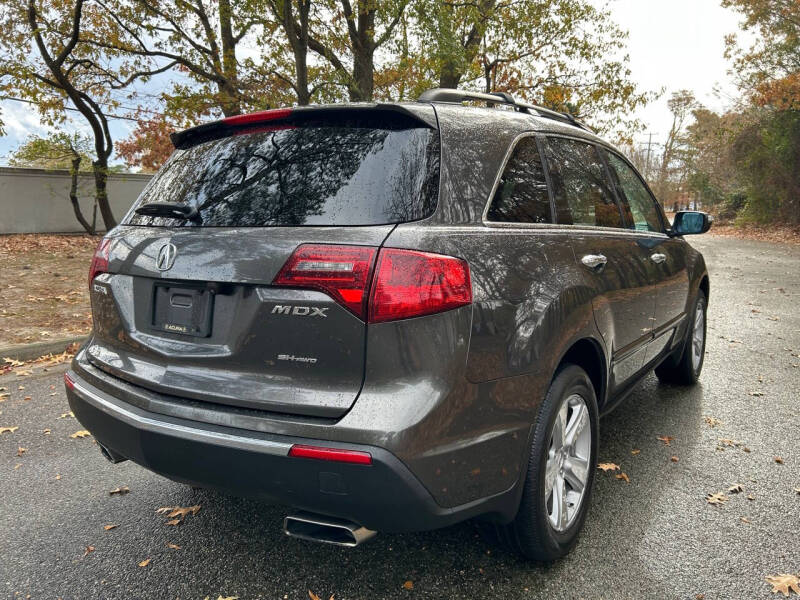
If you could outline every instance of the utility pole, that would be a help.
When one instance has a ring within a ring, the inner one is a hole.
[[[651,165],[650,161],[651,153],[652,138],[654,134],[653,132],[649,132],[649,136],[647,148],[646,164],[646,168],[647,172],[645,178],[649,181],[651,180],[650,173],[651,169]]]

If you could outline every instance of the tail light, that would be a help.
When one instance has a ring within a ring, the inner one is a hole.
[[[298,247],[278,274],[272,284],[277,285],[314,289],[325,292],[361,319],[366,321],[368,290],[377,248],[362,246],[304,245]]]
[[[380,322],[413,317],[445,311],[472,303],[472,294],[469,267],[465,261],[457,258],[435,254],[390,248],[381,250],[376,269],[375,280],[370,300],[369,313],[369,322]]]
[[[225,118],[221,121],[227,125],[251,125],[271,121],[284,119],[288,117],[292,114],[292,109],[287,109],[274,109],[245,114],[237,115]]]
[[[108,272],[109,262],[109,248],[111,240],[107,238],[103,238],[99,243],[92,258],[89,274],[89,284],[90,286],[95,277],[100,274]]]
[[[69,375],[68,373],[64,373],[64,378],[65,386],[69,389],[73,391],[75,387],[75,383]]]
[[[390,248],[379,249],[362,246],[303,245],[298,247],[272,283],[278,285],[320,290],[326,293],[361,319],[372,323],[403,319],[441,312],[472,303],[472,294],[469,267],[464,260],[442,255]]]

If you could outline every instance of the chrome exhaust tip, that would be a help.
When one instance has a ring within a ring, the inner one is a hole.
[[[100,448],[100,451],[103,457],[113,464],[117,464],[128,460],[127,458],[107,448],[101,444],[98,444]]]
[[[366,528],[350,521],[306,512],[299,512],[285,517],[283,525],[284,533],[291,537],[346,547],[355,547],[375,536],[377,532]]]

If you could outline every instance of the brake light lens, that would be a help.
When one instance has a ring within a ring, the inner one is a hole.
[[[290,449],[288,456],[293,457],[306,458],[354,464],[367,465],[372,465],[372,460],[371,455],[366,452],[320,447],[301,445],[293,445]]]
[[[298,247],[275,278],[272,284],[299,288],[314,289],[324,292],[364,321],[375,323],[409,318],[442,312],[469,304],[473,301],[469,265],[464,260],[448,256],[402,249],[382,248],[379,253],[377,248],[362,246],[308,245]]]
[[[64,378],[65,386],[71,390],[74,390],[75,386],[75,384],[71,377],[70,377],[68,373],[64,373]]]
[[[414,317],[441,312],[472,303],[472,292],[469,268],[466,261],[453,257],[400,249],[386,248],[381,250],[376,267],[375,279],[369,305],[369,322],[374,323]]]
[[[313,289],[325,292],[361,319],[366,321],[368,292],[375,256],[377,252],[375,248],[362,246],[301,245],[295,251],[273,281],[274,285]]]
[[[89,274],[89,284],[90,286],[95,277],[100,274],[108,272],[109,262],[109,251],[111,240],[108,238],[103,238],[99,243],[92,258]]]
[[[292,114],[292,109],[273,109],[224,118],[222,122],[228,125],[243,125],[254,124],[283,119],[288,117]]]

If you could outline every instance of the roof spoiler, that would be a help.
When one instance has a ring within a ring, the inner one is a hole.
[[[170,134],[170,138],[175,148],[182,148],[191,146],[211,136],[231,134],[260,125],[269,124],[276,127],[298,125],[305,121],[314,120],[328,116],[332,118],[348,116],[364,111],[377,112],[391,112],[407,118],[419,126],[435,129],[437,125],[435,115],[428,117],[417,110],[412,110],[404,105],[384,103],[366,103],[362,104],[339,104],[273,109],[229,117],[203,124]]]
[[[536,114],[541,117],[552,119],[572,125],[590,132],[594,132],[589,127],[572,115],[565,112],[559,112],[539,106],[515,100],[511,94],[504,92],[492,92],[488,93],[467,91],[450,88],[433,88],[422,93],[417,102],[430,102],[453,103],[459,104],[469,101],[485,102],[491,106],[498,104],[512,106],[515,110],[529,114]]]

